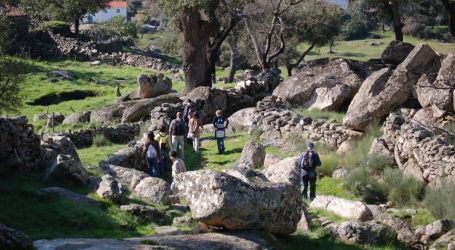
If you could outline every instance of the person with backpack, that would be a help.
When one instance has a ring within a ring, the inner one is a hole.
[[[186,124],[187,133],[189,130],[189,121],[195,111],[195,103],[190,99],[188,99],[186,105],[184,106],[183,117],[184,120]],[[185,134],[187,143],[191,145],[192,143],[192,138]]]
[[[197,153],[199,150],[199,148],[200,136],[203,131],[203,126],[202,122],[199,118],[199,116],[197,112],[195,112],[192,117],[189,121],[189,130],[188,137],[190,137],[190,134],[193,141],[192,143],[193,147],[193,151]]]
[[[223,117],[221,110],[216,110],[216,115],[213,121],[213,123],[215,130],[215,137],[217,141],[217,145],[219,154],[222,154],[225,150],[224,141],[225,135],[225,131],[229,125],[229,121]]]
[[[184,138],[187,133],[186,132],[186,124],[184,120],[183,119],[183,114],[179,111],[176,116],[176,119],[172,120],[169,131],[169,138],[171,139],[172,149],[174,151],[179,152],[179,157],[184,160],[184,144],[185,140]]]
[[[167,171],[167,159],[169,151],[169,145],[170,145],[168,133],[167,135],[166,130],[166,126],[162,125],[159,130],[159,133],[155,135],[155,140],[158,141],[159,147],[161,153],[161,157],[159,162],[158,162],[160,174],[164,176]]]
[[[320,156],[314,151],[314,143],[310,142],[307,145],[307,151],[302,153],[298,158],[296,162],[297,166],[301,169],[301,176],[304,188],[302,194],[304,199],[308,199],[308,185],[310,190],[310,200],[314,199],[316,195],[316,184],[317,176],[316,167],[321,166]]]
[[[172,150],[169,154],[169,156],[172,162],[173,162],[172,169],[172,178],[176,178],[174,177],[180,173],[185,172],[186,172],[186,168],[185,164],[183,160],[177,157],[177,152],[173,151]]]
[[[145,144],[144,143],[143,154],[143,158],[146,162],[149,168],[150,174],[151,176],[156,177],[157,175],[158,162],[160,159],[160,151],[158,143],[154,138],[154,134],[151,130],[147,135],[147,140]]]

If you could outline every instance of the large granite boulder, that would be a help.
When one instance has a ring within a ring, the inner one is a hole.
[[[102,173],[111,175],[125,187],[131,190],[134,190],[136,186],[140,183],[141,180],[146,178],[150,176],[149,175],[141,171],[129,168],[118,166],[112,165],[105,161],[102,161],[99,166]]]
[[[198,87],[193,90],[187,94],[186,99],[190,99],[195,102],[197,107],[200,118],[204,123],[211,123],[214,115],[215,115],[216,110],[222,110],[225,114],[228,108],[227,101],[228,97],[227,92],[222,90],[217,89],[213,89],[210,87]]]
[[[414,48],[413,44],[403,42],[401,41],[395,40],[391,42],[390,43],[383,52],[381,56],[381,59],[383,63],[387,64],[398,65],[404,61],[409,54]]]
[[[133,105],[125,109],[123,113],[121,121],[124,123],[127,122],[137,122],[145,119],[150,118],[150,114],[153,109],[160,106],[164,103],[172,104],[181,102],[178,94],[165,94],[167,95],[162,95],[155,98],[141,100]]]
[[[10,228],[4,225],[0,224],[0,249],[4,249],[25,250],[30,250],[34,249],[33,243],[29,236],[28,236],[21,232]]]
[[[253,120],[256,109],[256,108],[253,107],[249,108],[241,109],[233,114],[228,118],[229,122],[229,127],[234,131],[248,131],[253,124]]]
[[[81,112],[77,112],[73,113],[68,116],[63,120],[63,124],[68,125],[74,125],[80,123],[86,123],[90,122],[91,111],[85,111]]]
[[[46,171],[45,178],[46,181],[58,182],[67,184],[78,185],[87,185],[90,183],[91,179],[90,175],[85,169],[82,165],[80,161],[76,160],[68,155],[63,155],[59,154],[57,157],[57,162]]]
[[[57,136],[52,136],[50,137],[42,143],[43,147],[51,149],[55,151],[56,151],[56,153],[64,155],[68,155],[73,159],[77,161],[80,161],[79,155],[78,155],[76,146],[75,145],[68,136],[61,136],[55,135]]]
[[[439,57],[427,44],[423,44],[416,47],[409,55],[404,62],[399,65],[396,70],[387,69],[383,69],[375,73],[365,80],[360,89],[349,106],[348,110],[343,122],[345,126],[353,129],[364,130],[372,121],[382,119],[387,116],[390,112],[399,107],[409,99],[416,84],[421,75],[425,73],[430,73],[436,71],[439,65]]]
[[[127,205],[124,205],[120,206],[120,209],[139,218],[139,220],[146,222],[162,222],[166,219],[166,214],[162,211],[154,207],[141,205],[137,204],[131,204]]]
[[[259,143],[252,141],[249,142],[244,145],[241,156],[239,160],[240,165],[242,165],[255,169],[263,167],[264,163],[265,155],[265,149],[263,145]]]
[[[359,201],[353,201],[331,196],[327,196],[319,195],[310,203],[310,208],[317,209],[326,210],[344,218],[365,221],[372,219],[372,214],[368,207],[363,203]]]
[[[298,157],[291,157],[282,160],[277,163],[271,165],[264,170],[263,173],[271,182],[280,183],[288,183],[296,187],[300,187],[300,169],[295,163]]]
[[[364,78],[358,74],[347,60],[338,58],[331,59],[321,59],[317,61],[319,63],[308,64],[303,67],[300,72],[294,75],[283,82],[274,90],[273,95],[279,97],[284,101],[294,105],[306,108],[313,108],[323,110],[331,110],[336,111],[347,107],[363,82]]]
[[[59,187],[48,187],[44,188],[41,188],[40,190],[51,195],[65,199],[73,202],[77,204],[78,205],[90,206],[100,208],[100,204],[95,200],[84,195],[79,194],[63,188]]]
[[[90,122],[95,123],[116,123],[121,121],[124,109],[127,107],[126,103],[116,103],[118,104],[114,104],[106,106],[96,110],[92,111],[90,115]]]
[[[159,178],[152,177],[148,177],[141,180],[139,184],[134,189],[135,193],[141,198],[146,201],[159,204],[168,204],[170,200],[169,201],[170,192],[171,194],[170,186],[167,182]]]
[[[125,190],[124,189],[121,183],[116,180],[110,175],[107,174],[102,176],[102,181],[100,182],[99,187],[96,192],[100,197],[104,198],[109,199],[115,202],[122,202],[126,196]]]
[[[112,165],[125,167],[126,168],[130,168],[138,170],[146,171],[148,168],[143,159],[143,143],[137,143],[126,148],[121,149],[116,152],[108,157],[107,162]]]
[[[359,244],[370,245],[374,245],[383,244],[386,242],[396,239],[395,233],[388,227],[376,221],[361,222],[359,221],[354,220],[350,221],[342,222],[339,226],[333,227],[332,234],[339,239]]]
[[[139,75],[137,79],[138,89],[138,94],[141,99],[147,98],[153,98],[165,94],[171,93],[172,89],[172,83],[171,79],[161,74],[156,75],[149,75],[151,76],[143,75]]]
[[[264,230],[271,233],[287,235],[293,233],[296,229],[296,227],[301,218],[301,196],[299,191],[293,186],[283,183],[273,183],[257,179],[253,182],[247,183],[226,173],[210,170],[200,170],[182,173],[176,176],[172,185],[172,190],[181,198],[187,201],[191,211],[193,218],[211,226],[221,226],[231,230],[256,229]]]
[[[422,107],[429,107],[433,105],[440,110],[447,112],[453,112],[454,108],[454,98],[453,93],[455,89],[455,53],[449,53],[446,58],[442,61],[440,69],[438,73],[428,74],[423,75],[419,80],[416,87],[416,91],[418,100]]]

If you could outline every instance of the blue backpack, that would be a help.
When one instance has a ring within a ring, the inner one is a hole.
[[[225,128],[225,121],[224,117],[218,117],[215,122],[215,124],[216,128],[221,130]]]

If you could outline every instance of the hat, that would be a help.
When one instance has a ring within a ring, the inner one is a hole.
[[[315,146],[313,142],[308,142],[307,147],[310,148],[314,148]]]

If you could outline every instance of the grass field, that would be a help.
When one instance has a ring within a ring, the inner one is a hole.
[[[372,35],[378,35],[382,37],[377,39],[369,38],[360,40],[344,41],[337,41],[333,49],[334,53],[329,53],[329,46],[314,49],[305,59],[306,61],[326,57],[342,57],[362,61],[366,61],[373,58],[379,58],[384,50],[391,41],[394,40],[394,36],[393,32],[373,32]],[[444,43],[434,40],[424,40],[409,36],[405,36],[404,41],[416,45],[423,43],[428,43],[435,51],[443,53],[451,52],[455,52],[455,43]],[[303,50],[309,45],[303,44],[297,49]]]

